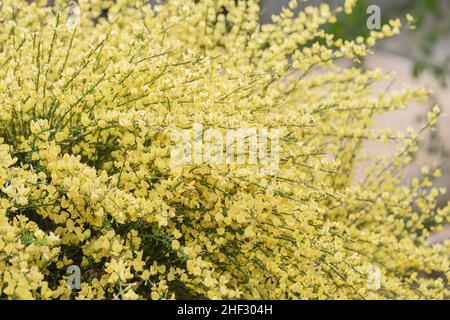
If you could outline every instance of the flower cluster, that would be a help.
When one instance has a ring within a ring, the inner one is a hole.
[[[258,1],[212,0],[172,0],[151,7],[145,0],[82,0],[70,5],[69,13],[78,12],[80,17],[67,16],[67,1],[57,0],[49,7],[47,1],[3,0],[0,13],[0,299],[125,299],[222,298],[253,299],[448,298],[450,243],[428,245],[427,238],[450,219],[450,207],[437,208],[437,197],[446,191],[433,187],[433,178],[441,173],[424,167],[422,176],[405,182],[402,169],[411,162],[423,132],[435,126],[440,109],[434,106],[420,132],[394,133],[387,129],[373,130],[372,119],[376,115],[408,106],[412,102],[425,102],[430,93],[427,89],[406,87],[399,92],[388,90],[392,75],[356,67],[340,67],[336,60],[348,59],[355,62],[370,53],[377,40],[400,33],[401,20],[393,20],[368,37],[351,40],[338,39],[325,31],[339,16],[351,12],[356,1],[347,1],[335,10],[324,4],[295,13],[295,0],[268,24],[260,25]],[[244,165],[177,164],[171,161],[172,128],[191,129],[197,121],[205,128],[233,129],[238,127],[279,129],[279,171],[263,176],[256,168]],[[378,140],[398,146],[394,155],[367,156],[360,150],[366,140]],[[73,291],[67,284],[67,266],[78,265],[81,271],[81,289]],[[379,288],[367,285],[375,266],[381,277]],[[364,178],[355,180],[358,163],[367,163]],[[386,83],[386,90],[374,91],[372,83]]]

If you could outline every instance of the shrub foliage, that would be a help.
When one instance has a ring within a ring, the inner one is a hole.
[[[446,190],[433,187],[433,179],[440,171],[423,167],[421,176],[407,182],[401,173],[412,160],[423,132],[436,124],[439,108],[435,107],[428,113],[428,120],[418,132],[394,133],[387,129],[374,130],[372,122],[375,115],[409,106],[411,102],[425,103],[430,92],[423,88],[388,89],[393,74],[345,66],[336,60],[355,60],[370,54],[377,40],[400,33],[401,20],[392,20],[380,30],[351,41],[338,39],[324,30],[340,15],[350,14],[356,1],[346,1],[337,9],[310,6],[294,16],[295,0],[268,24],[260,26],[258,1],[210,0],[172,0],[152,7],[144,1],[79,1],[80,24],[73,7],[67,15],[67,1],[57,0],[51,7],[45,1],[3,0],[0,9],[0,291],[1,299],[119,299],[222,298],[256,299],[445,298],[449,296],[449,243],[428,245],[427,238],[449,220],[449,207],[437,209],[436,198]],[[171,158],[173,127],[191,129],[195,121],[207,128],[276,128],[280,130],[280,171],[270,175],[259,174],[258,165],[175,164]],[[397,146],[394,154],[369,156],[360,150],[366,140],[377,140]],[[71,290],[67,283],[67,267],[77,264],[81,271],[81,290]],[[360,163],[366,163],[363,177],[357,178]],[[372,84],[378,82],[386,89],[375,91]],[[378,277],[378,285],[372,284],[374,269]]]

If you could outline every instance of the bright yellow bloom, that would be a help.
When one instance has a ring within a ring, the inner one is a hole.
[[[433,178],[441,175],[438,169],[424,168],[420,177],[404,182],[403,169],[412,161],[423,131],[436,125],[441,110],[433,107],[419,132],[395,133],[388,128],[373,130],[373,116],[427,101],[429,89],[405,87],[402,91],[376,91],[370,84],[392,80],[393,75],[354,67],[342,68],[334,60],[345,58],[356,63],[371,52],[378,40],[400,33],[401,20],[392,20],[380,30],[352,41],[335,38],[323,28],[354,9],[357,0],[344,0],[339,8],[309,6],[295,15],[296,0],[268,24],[259,25],[260,8],[256,0],[173,0],[151,7],[145,0],[102,1],[80,1],[79,10],[72,7],[68,16],[67,1],[57,0],[52,8],[45,1],[3,0],[0,15],[0,299],[170,299],[174,298],[257,299],[449,298],[449,243],[430,246],[426,238],[450,220],[450,207],[437,208],[438,196],[446,190],[433,188]],[[173,128],[194,129],[197,122],[219,134],[235,128],[279,129],[279,171],[263,175],[259,164],[217,165],[198,163],[175,165],[171,159]],[[395,155],[362,155],[361,144],[368,139],[396,145]],[[80,291],[71,291],[66,270],[71,264],[80,267]],[[361,180],[354,178],[361,162],[369,163]]]

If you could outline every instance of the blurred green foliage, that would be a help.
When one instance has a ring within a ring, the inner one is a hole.
[[[411,14],[416,20],[414,34],[409,34],[406,36],[411,36],[415,49],[406,48],[398,48],[391,52],[410,59],[413,63],[412,73],[416,77],[420,76],[423,72],[430,72],[439,80],[442,86],[446,86],[448,78],[450,77],[450,54],[439,61],[435,61],[435,52],[437,44],[445,39],[450,39],[450,0],[419,0],[397,1],[377,1],[359,0],[354,12],[346,19],[340,20],[335,24],[329,26],[329,30],[338,36],[347,39],[353,39],[360,34],[366,36],[371,32],[366,27],[366,23],[368,16],[367,9],[370,5],[375,4],[380,5],[382,12],[382,23],[386,23],[389,19],[397,17],[403,17],[407,14]],[[334,1],[325,1],[331,4]]]

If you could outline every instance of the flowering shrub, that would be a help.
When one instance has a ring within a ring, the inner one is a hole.
[[[346,1],[341,8],[309,7],[294,17],[295,0],[266,26],[258,23],[259,7],[256,1],[212,0],[174,0],[152,7],[141,0],[79,1],[80,22],[67,15],[67,2],[59,0],[49,7],[47,1],[3,0],[0,11],[0,297],[6,299],[101,299],[234,298],[247,299],[448,298],[450,242],[431,246],[425,239],[450,219],[450,208],[436,208],[436,198],[446,190],[434,188],[432,180],[441,173],[424,167],[422,176],[406,183],[401,171],[412,159],[422,133],[435,125],[440,108],[434,107],[421,131],[404,134],[372,129],[372,116],[407,106],[411,101],[425,102],[430,92],[423,88],[406,88],[396,92],[372,90],[373,82],[389,82],[392,77],[379,71],[340,67],[334,62],[342,57],[354,61],[370,53],[377,40],[400,32],[401,20],[394,20],[366,38],[346,42],[327,33],[323,27],[336,21],[336,15],[350,13],[356,1]],[[190,129],[197,120],[206,128],[275,128],[280,130],[279,171],[263,176],[254,165],[181,164],[171,160],[172,128]],[[395,155],[366,157],[360,150],[365,140],[380,140],[398,146]],[[67,267],[77,265],[81,271],[81,290],[72,290],[67,284]],[[368,162],[363,179],[355,179],[358,163]],[[377,271],[378,286],[369,281],[374,267]]]

